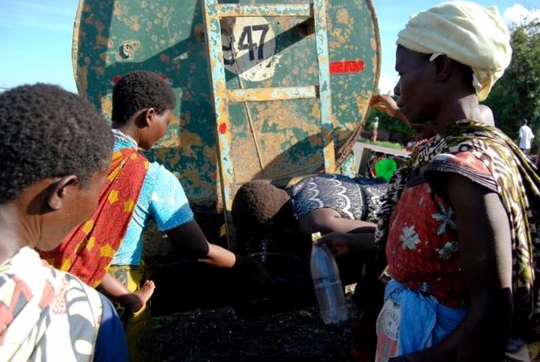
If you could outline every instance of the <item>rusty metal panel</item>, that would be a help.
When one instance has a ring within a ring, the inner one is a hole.
[[[348,157],[358,133],[358,125],[366,119],[369,99],[378,82],[380,63],[380,44],[375,14],[370,0],[326,0],[329,77],[319,74],[316,40],[317,33],[307,17],[262,17],[246,16],[224,19],[220,22],[224,69],[227,89],[241,95],[246,89],[301,88],[319,84],[321,75],[327,81],[331,95],[331,112],[320,107],[317,99],[302,99],[229,104],[229,121],[216,123],[214,110],[202,5],[200,0],[121,0],[80,0],[75,24],[73,44],[73,62],[78,89],[106,113],[110,113],[112,88],[116,79],[127,72],[142,69],[157,72],[172,85],[178,100],[174,119],[165,138],[147,154],[150,159],[158,160],[179,177],[192,204],[220,210],[223,197],[218,157],[228,154],[225,174],[235,186],[252,179],[266,178],[286,181],[298,176],[321,171],[325,168],[324,146],[326,139],[322,136],[320,120],[323,113],[334,114],[325,131],[333,136],[339,166]],[[222,1],[224,7],[285,4],[291,7],[305,8],[305,1],[297,0],[262,1],[244,0]],[[210,60],[217,61],[216,54]]]
[[[218,146],[220,157],[218,162],[220,169],[225,221],[229,248],[234,227],[230,213],[232,209],[232,199],[234,192],[234,170],[230,158],[230,144],[229,99],[232,95],[236,102],[248,101],[271,101],[291,99],[312,98],[317,95],[315,87],[319,90],[318,95],[319,102],[321,131],[323,143],[324,169],[326,173],[335,173],[335,154],[333,137],[334,121],[332,115],[327,30],[326,17],[326,0],[316,0],[311,8],[307,5],[307,10],[313,9],[313,18],[315,29],[319,86],[312,86],[312,93],[309,97],[301,96],[301,92],[311,87],[285,87],[246,89],[227,91],[225,77],[221,36],[222,34],[221,23],[222,15],[236,19],[238,15],[275,17],[280,16],[297,16],[299,11],[291,11],[290,5],[272,5],[263,4],[248,6],[220,6],[216,0],[201,0],[204,8],[205,31],[209,60],[209,66],[214,103],[214,109],[218,126]],[[264,58],[264,39],[268,29],[268,25],[259,25],[244,28],[240,36],[239,46],[235,47],[231,45],[232,55],[236,57],[234,49],[249,49],[249,61],[255,60],[255,50],[259,59]],[[256,30],[261,32],[259,43],[253,43],[253,34]],[[219,13],[221,9],[225,10],[224,14]],[[246,39],[248,44],[242,44]]]
[[[306,87],[287,87],[273,88],[239,89],[228,91],[229,99],[230,102],[252,102],[273,101],[284,100],[301,99],[316,98],[318,86],[308,86]]]
[[[230,213],[232,208],[233,194],[232,186],[234,181],[234,172],[233,161],[230,156],[231,154],[231,131],[229,113],[229,104],[228,93],[226,85],[220,22],[219,9],[217,0],[201,0],[204,10],[205,39],[207,44],[208,56],[208,67],[210,72],[213,101],[217,134],[219,160],[218,165],[219,170],[222,199],[224,204],[223,208],[228,246],[232,246],[231,236],[232,232],[232,221]]]
[[[324,159],[324,171],[327,173],[334,173],[336,168],[335,163],[334,136],[335,124],[332,112],[332,104],[330,80],[329,51],[328,53],[327,2],[327,0],[314,0],[314,13],[315,33],[318,63],[319,85],[319,103],[320,109]]]
[[[312,16],[313,13],[311,4],[267,4],[261,3],[256,5],[227,4],[219,5],[219,12],[222,17],[240,17],[244,16],[255,17],[270,17],[283,16],[300,17],[302,16],[307,17]]]

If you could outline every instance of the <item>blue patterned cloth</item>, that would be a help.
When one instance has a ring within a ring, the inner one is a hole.
[[[338,212],[343,218],[375,222],[376,220],[376,215],[381,204],[380,198],[386,192],[387,184],[383,179],[370,179],[362,177],[352,178],[337,174],[319,174],[306,177],[290,188],[290,192],[292,200],[294,216],[299,219],[314,210],[322,208],[329,208]]]
[[[159,231],[169,230],[193,220],[193,214],[182,186],[178,179],[168,170],[156,162],[152,162],[149,166],[143,185],[124,239],[114,257],[112,265],[140,265],[142,257],[144,244],[143,235],[149,225],[150,220],[154,220]],[[115,142],[114,151],[128,147],[137,148],[135,141],[117,130],[113,130],[115,135]]]

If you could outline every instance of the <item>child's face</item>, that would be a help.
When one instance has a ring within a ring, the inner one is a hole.
[[[393,92],[398,96],[397,104],[401,112],[411,124],[422,124],[432,119],[435,103],[437,105],[436,92],[434,92],[435,78],[435,69],[432,62],[428,61],[428,56],[423,54],[417,53],[398,45],[396,56],[396,69],[400,77],[399,81]]]
[[[139,147],[147,150],[153,147],[161,138],[165,136],[167,132],[167,128],[173,117],[173,110],[169,109],[160,114],[155,113],[148,122],[146,129],[141,133],[141,137],[139,141]]]

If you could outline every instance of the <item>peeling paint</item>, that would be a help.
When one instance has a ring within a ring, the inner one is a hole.
[[[321,115],[320,108],[318,103],[315,103],[312,108],[312,110],[311,115],[316,119],[320,119]]]
[[[105,97],[101,99],[101,108],[103,111],[104,112],[110,114],[112,111],[112,101],[111,97]]]
[[[348,24],[350,21],[350,16],[348,10],[345,8],[341,7],[337,9],[336,15],[336,19],[337,19],[339,23],[346,24]]]

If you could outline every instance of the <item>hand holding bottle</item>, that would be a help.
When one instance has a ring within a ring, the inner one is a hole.
[[[350,241],[349,234],[347,233],[333,232],[321,237],[314,241],[313,245],[316,246],[326,245],[332,252],[336,256],[338,256],[349,253],[351,248],[349,247]]]

